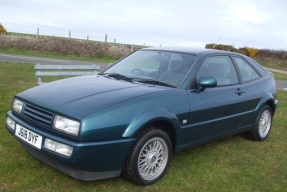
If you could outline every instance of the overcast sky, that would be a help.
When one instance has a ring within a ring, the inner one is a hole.
[[[215,43],[231,45],[238,48],[246,46],[255,48],[280,49],[287,50],[287,0],[64,0],[49,0],[45,1],[39,0],[1,0],[0,7],[0,23],[10,32],[31,33],[36,35],[38,27],[41,34],[55,36],[68,37],[70,30],[72,37],[86,39],[88,35],[90,40],[104,41],[105,34],[108,34],[108,41],[113,42],[115,38],[117,43],[122,43],[153,46],[178,46],[204,48],[207,43]]]

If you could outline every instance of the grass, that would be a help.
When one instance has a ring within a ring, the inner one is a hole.
[[[126,181],[120,177],[98,181],[84,182],[71,178],[39,161],[24,150],[13,136],[9,134],[5,127],[5,120],[6,112],[10,109],[12,100],[14,95],[36,85],[36,78],[34,75],[33,65],[29,64],[20,64],[4,62],[0,62],[0,144],[0,191],[100,191],[198,191],[286,191],[287,185],[287,133],[286,135],[287,121],[286,117],[287,109],[287,93],[279,90],[278,95],[279,105],[274,120],[273,129],[269,138],[263,142],[258,142],[250,141],[240,134],[235,135],[206,144],[188,149],[173,156],[170,168],[164,178],[152,186],[144,187],[138,187]]]
[[[266,67],[275,68],[273,69],[285,70],[286,72],[287,68],[287,60],[282,59],[278,59],[270,57],[255,57],[254,60],[255,60],[263,66]]]
[[[273,71],[274,78],[277,80],[283,80],[287,81],[287,75],[278,73],[274,73]]]

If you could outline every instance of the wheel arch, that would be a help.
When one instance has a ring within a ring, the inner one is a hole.
[[[158,110],[148,111],[142,114],[136,118],[130,123],[125,132],[123,135],[123,137],[137,138],[139,135],[148,129],[153,128],[155,127],[164,131],[167,133],[171,141],[172,145],[172,151],[174,154],[177,141],[178,134],[180,127],[180,125],[177,116],[168,110],[162,109],[156,109]],[[157,116],[153,115],[157,114]]]
[[[276,109],[276,103],[275,105],[276,100],[274,98],[272,94],[267,94],[265,95],[264,95],[259,103],[258,102],[257,108],[257,112],[259,112],[261,108],[265,106],[266,105],[270,106],[270,107],[272,111],[272,117],[275,113]]]
[[[276,108],[276,107],[273,100],[269,99],[271,100],[266,101],[265,105],[267,105],[271,108],[272,112],[272,116],[274,116]]]
[[[145,125],[143,129],[139,132],[137,136],[141,133],[150,128],[156,127],[156,128],[160,129],[168,134],[169,137],[171,141],[172,145],[172,150],[173,154],[175,152],[176,138],[176,132],[174,126],[169,122],[165,120],[154,120],[156,121],[152,121]]]

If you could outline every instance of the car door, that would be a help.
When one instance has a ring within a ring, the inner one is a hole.
[[[256,116],[256,108],[258,107],[259,103],[264,95],[267,91],[268,87],[266,87],[266,83],[264,81],[261,77],[260,73],[255,70],[245,59],[240,56],[233,56],[232,58],[235,62],[240,78],[241,85],[237,88],[242,92],[242,96],[244,99],[244,104],[245,112],[244,117],[241,123],[240,128],[245,128],[252,127],[254,123]]]
[[[196,76],[197,82],[201,76],[207,76],[216,78],[217,82],[217,86],[213,88],[209,88],[199,92],[198,89],[192,89],[188,91],[189,104],[190,108],[189,118],[187,122],[186,131],[185,135],[188,143],[195,142],[219,136],[223,134],[231,132],[235,130],[240,126],[244,113],[246,110],[244,103],[244,91],[240,90],[240,83],[234,64],[229,56],[219,55],[221,56],[212,56],[205,58]]]

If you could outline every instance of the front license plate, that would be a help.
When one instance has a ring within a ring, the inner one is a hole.
[[[39,149],[41,149],[42,141],[42,136],[39,135],[25,128],[20,125],[17,124],[16,127],[15,136],[16,136],[22,140]]]

